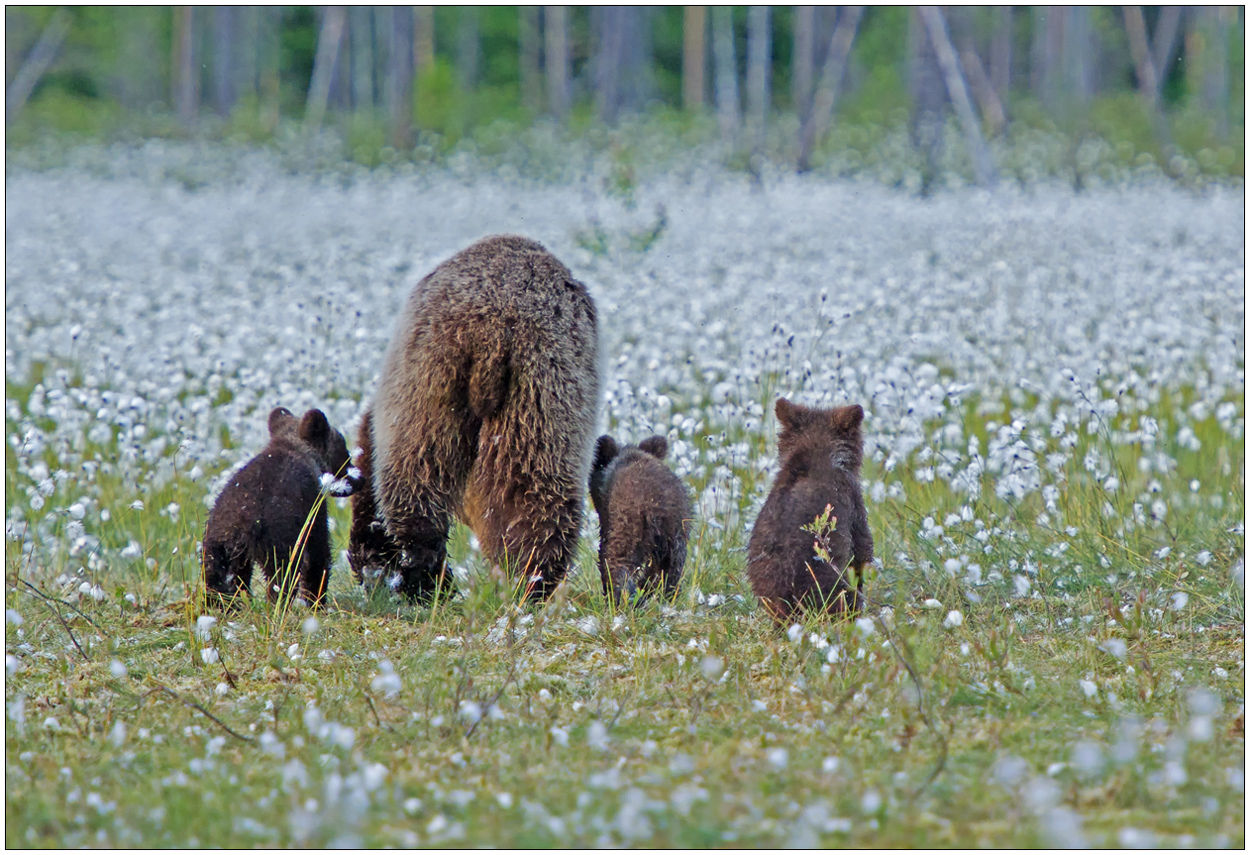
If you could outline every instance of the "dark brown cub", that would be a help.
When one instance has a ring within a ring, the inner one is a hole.
[[[636,446],[620,447],[611,436],[605,435],[598,439],[589,480],[590,494],[600,522],[600,542],[599,565],[605,594],[617,602],[634,600],[660,590],[664,599],[671,599],[677,590],[686,555],[688,530],[692,519],[691,503],[683,483],[662,461],[668,452],[667,442],[663,436],[653,436]]]
[[[355,472],[349,474],[350,459],[343,435],[330,427],[324,413],[314,408],[298,420],[288,409],[278,407],[269,414],[270,441],[264,449],[235,474],[218,497],[210,513],[203,542],[202,560],[205,585],[212,599],[222,600],[249,591],[254,563],[261,565],[270,600],[276,600],[298,574],[299,594],[310,604],[319,604],[325,593],[332,558],[325,502],[317,503],[324,486],[336,495],[348,495],[358,479]]]
[[[858,404],[824,410],[795,405],[782,397],[774,409],[781,427],[778,442],[780,472],[757,520],[749,542],[747,573],[756,596],[778,624],[787,625],[799,610],[809,610],[849,616],[862,609],[862,570],[873,559],[873,545],[860,485],[863,409]],[[802,529],[822,514],[830,506],[837,525],[824,544],[832,560],[829,564],[815,557],[815,535]],[[847,570],[855,571],[856,586],[852,589]]]

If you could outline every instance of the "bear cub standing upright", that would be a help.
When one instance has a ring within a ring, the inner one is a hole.
[[[789,623],[796,611],[812,609],[834,614],[852,615],[862,608],[862,570],[873,559],[873,545],[860,485],[863,409],[858,404],[825,410],[799,406],[781,397],[774,408],[782,429],[778,438],[780,470],[749,540],[747,573],[754,592],[774,620],[781,625]],[[825,544],[833,563],[816,558],[814,534],[802,529],[826,511],[830,506],[837,523]],[[855,570],[856,586],[852,591],[846,571]]]
[[[667,455],[667,442],[663,436],[653,436],[636,446],[619,447],[611,436],[605,435],[598,439],[589,481],[590,494],[600,522],[600,546],[599,563],[604,593],[616,602],[633,600],[637,594],[646,596],[658,589],[670,600],[677,590],[686,555],[688,528],[692,518],[690,499],[682,482],[662,461]]]
[[[235,474],[218,497],[210,513],[203,542],[203,574],[209,596],[221,600],[249,591],[254,563],[260,565],[266,580],[269,600],[276,600],[292,580],[284,578],[294,552],[299,552],[298,574],[300,595],[311,604],[319,604],[325,594],[332,557],[325,503],[316,504],[327,473],[333,481],[332,492],[338,496],[350,495],[356,473],[351,471],[349,454],[342,433],[332,429],[321,410],[311,409],[299,420],[288,410],[279,406],[268,417],[270,440],[266,448]],[[301,545],[300,538],[314,506],[318,507]]]

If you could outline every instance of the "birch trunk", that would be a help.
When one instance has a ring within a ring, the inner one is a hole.
[[[542,37],[541,28],[541,6],[518,6],[519,40],[519,53],[522,103],[528,109],[536,113],[542,109],[543,85],[541,70]]]
[[[962,125],[978,182],[984,187],[992,187],[996,180],[995,171],[975,116],[955,51],[948,36],[946,24],[941,12],[937,7],[920,7],[919,11],[936,53],[938,63],[941,68],[947,91]]]
[[[713,42],[717,109],[719,127],[723,138],[732,142],[736,139],[739,123],[738,75],[734,42],[732,7],[718,6],[712,10]]]
[[[567,115],[570,105],[570,75],[571,63],[568,35],[568,6],[547,6],[544,11],[546,48],[544,59],[547,81],[547,91],[548,109],[556,116],[562,119]]]
[[[304,125],[310,133],[318,131],[326,113],[331,87],[346,21],[346,9],[342,6],[326,7],[318,39],[317,49],[307,98]]]
[[[683,51],[682,74],[683,107],[688,111],[701,111],[705,101],[706,35],[706,6],[685,6],[683,10]]]
[[[812,99],[810,108],[800,126],[799,152],[797,165],[800,172],[809,170],[816,143],[827,130],[832,118],[837,97],[857,28],[864,10],[864,6],[848,6],[842,10],[827,50],[818,87]]]

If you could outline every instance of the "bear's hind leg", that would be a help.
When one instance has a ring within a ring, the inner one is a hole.
[[[372,441],[372,411],[366,411],[356,434],[360,453],[355,463],[360,473],[351,498],[352,519],[349,537],[348,560],[357,581],[368,588],[389,577],[398,569],[399,547],[387,530],[379,509],[374,491]]]
[[[217,541],[206,540],[203,547],[203,574],[206,593],[210,604],[220,606],[239,596],[248,593],[252,574],[252,563],[247,549]]]

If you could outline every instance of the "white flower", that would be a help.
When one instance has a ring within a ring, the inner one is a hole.
[[[320,628],[320,621],[314,616],[310,615],[303,620],[301,627],[302,633],[306,636],[311,636],[318,632]]]
[[[1086,679],[1079,680],[1079,685],[1084,694],[1087,699],[1092,699],[1097,697],[1098,693],[1098,687],[1093,681]]]
[[[589,747],[595,750],[602,751],[606,751],[609,745],[610,739],[607,728],[601,721],[595,719],[590,725],[587,731],[586,740]]]
[[[703,658],[700,664],[700,669],[704,677],[709,680],[717,680],[725,670],[724,660],[717,656],[709,655]]]
[[[934,598],[927,598],[922,603],[922,608],[929,610],[939,610],[943,608],[943,604],[938,600]]]
[[[109,668],[111,675],[115,678],[120,679],[125,678],[128,674],[128,669],[121,661],[117,659],[110,660]]]
[[[779,771],[785,769],[788,764],[788,752],[783,748],[773,748],[768,751],[766,756],[769,763],[773,768]]]
[[[209,665],[215,664],[219,662],[219,652],[214,648],[208,647],[200,650],[200,656],[204,664]]]
[[[459,706],[459,715],[462,719],[471,724],[477,723],[482,718],[482,710],[480,704],[469,700],[462,700]]]
[[[204,615],[197,618],[194,632],[197,639],[202,640],[207,640],[211,637],[211,632],[218,622],[215,616]]]
[[[943,626],[949,629],[958,627],[962,625],[964,619],[962,613],[958,610],[950,610],[948,614],[943,622]]]

